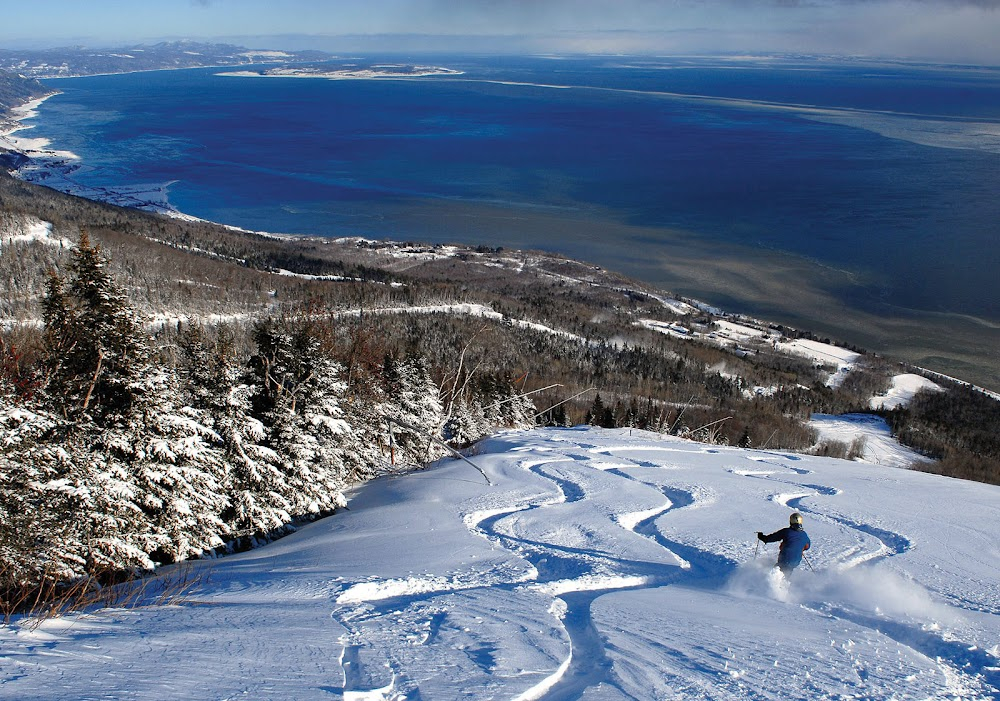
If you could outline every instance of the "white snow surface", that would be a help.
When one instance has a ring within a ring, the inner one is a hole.
[[[71,247],[73,242],[65,238],[53,236],[53,223],[29,217],[19,224],[8,228],[0,228],[0,247],[21,243],[40,243],[57,247]]]
[[[929,462],[930,459],[899,443],[891,434],[891,430],[886,420],[879,416],[871,414],[850,414],[838,415],[814,414],[808,424],[818,431],[820,439],[841,442],[850,447],[855,440],[863,440],[863,449],[858,460],[870,464],[902,468],[907,468],[918,462]]]
[[[204,578],[188,595],[169,604],[99,611],[29,626],[22,621],[0,629],[0,699],[269,699],[374,701],[463,699],[546,700],[997,699],[1000,685],[1000,488],[911,471],[786,453],[712,446],[638,431],[578,428],[511,432],[487,440],[469,457],[490,476],[492,487],[466,462],[448,459],[418,473],[370,482],[351,495],[350,508],[265,547],[235,556],[193,563]],[[778,547],[758,545],[755,534],[785,526],[793,509],[802,513],[814,547],[788,584],[770,570]]]
[[[942,387],[936,383],[922,376],[910,373],[906,373],[893,377],[890,388],[886,394],[873,397],[870,401],[870,407],[874,409],[884,408],[893,409],[908,405],[918,391],[924,390],[935,391],[943,391]]]
[[[836,368],[835,372],[828,378],[827,385],[833,387],[839,385],[861,357],[859,353],[827,343],[805,339],[796,339],[791,341],[780,343],[778,347],[784,351],[806,357],[821,365],[831,365]]]

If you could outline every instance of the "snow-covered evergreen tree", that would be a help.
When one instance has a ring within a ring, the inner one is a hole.
[[[453,404],[450,418],[446,421],[443,432],[445,440],[455,445],[466,445],[475,441],[487,434],[492,426],[485,416],[483,408],[477,398],[469,399],[460,396]]]
[[[95,443],[110,459],[121,461],[135,492],[137,501],[146,521],[140,547],[157,562],[174,561],[198,555],[223,544],[227,528],[221,516],[229,500],[223,491],[224,457],[219,436],[207,425],[211,421],[206,411],[178,404],[179,391],[176,375],[152,364],[137,384],[142,384],[141,391],[134,391],[134,403],[127,415],[113,426],[105,429]]]
[[[480,393],[484,395],[484,417],[491,429],[501,427],[522,429],[534,426],[536,409],[530,397],[523,395],[509,378],[498,374],[485,378],[480,384]]]
[[[73,253],[68,282],[53,273],[45,300],[46,388],[47,404],[70,421],[63,439],[71,459],[79,504],[74,516],[87,552],[88,569],[98,572],[152,567],[153,559],[170,561],[199,553],[218,544],[224,527],[218,515],[226,501],[220,490],[221,460],[209,442],[215,438],[195,410],[179,405],[175,374],[152,361],[148,337],[125,293],[108,272],[105,258],[84,233]]]
[[[246,543],[282,530],[291,521],[290,504],[283,494],[281,460],[277,452],[265,444],[268,432],[262,422],[253,415],[253,399],[259,389],[247,369],[248,359],[237,351],[233,334],[225,327],[219,329],[214,339],[208,339],[203,329],[195,327],[187,332],[181,343],[182,356],[181,373],[188,400],[194,408],[205,411],[211,426],[221,443],[225,471],[222,482],[229,503],[221,514],[231,535]]]
[[[344,452],[345,479],[355,482],[368,480],[387,470],[391,469],[394,457],[390,440],[390,432],[392,428],[386,418],[393,412],[385,400],[384,390],[380,387],[373,387],[363,395],[351,395],[349,403],[345,406],[346,418],[352,429],[354,438],[352,449]]]
[[[64,489],[73,494],[76,504],[71,516],[85,552],[86,570],[91,573],[149,567],[152,563],[144,546],[152,525],[140,506],[144,500],[126,455],[109,453],[109,441],[115,443],[115,434],[134,422],[130,416],[136,405],[156,401],[155,390],[147,386],[151,364],[146,335],[136,313],[122,289],[107,272],[106,259],[83,232],[68,267],[72,275],[68,282],[52,272],[43,304],[45,353],[43,360],[45,382],[41,396],[51,410],[69,420],[57,436],[50,433],[44,440],[57,459]],[[129,446],[138,439],[132,431],[127,439],[116,442]],[[48,454],[39,445],[41,457]]]
[[[3,436],[3,451],[0,457],[0,590],[6,601],[11,602],[19,593],[33,589],[45,580],[58,581],[81,575],[85,571],[86,557],[81,541],[78,520],[73,517],[82,503],[79,485],[74,478],[75,472],[70,451],[55,438],[64,434],[65,422],[55,415],[11,402],[8,393],[0,392],[0,432]]]
[[[447,440],[460,444],[471,443],[500,428],[527,428],[534,425],[535,408],[529,397],[523,396],[509,379],[499,374],[484,375],[469,383],[470,390],[453,403],[451,415],[444,428]]]
[[[346,386],[339,378],[341,367],[326,354],[308,324],[269,320],[257,324],[254,335],[258,350],[251,363],[262,390],[256,397],[258,414],[268,428],[271,447],[281,456],[284,493],[295,516],[312,515],[328,512],[346,503],[342,493],[345,483],[344,447],[350,443],[350,428],[339,405]]]
[[[101,425],[128,411],[133,400],[134,382],[144,371],[149,358],[146,336],[136,313],[123,290],[113,279],[107,269],[107,263],[99,247],[91,245],[87,233],[82,232],[68,268],[72,275],[68,282],[53,272],[50,276],[44,301],[46,393],[59,413],[71,418],[91,416]]]
[[[384,374],[387,386],[387,400],[390,406],[389,422],[393,422],[392,433],[397,451],[397,460],[420,463],[443,454],[442,449],[435,444],[432,438],[439,438],[444,419],[444,412],[437,385],[433,381],[422,358],[411,356],[401,360],[386,358]]]

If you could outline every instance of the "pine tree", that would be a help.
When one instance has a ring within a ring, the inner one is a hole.
[[[45,325],[45,356],[43,362],[47,375],[46,393],[56,410],[69,418],[88,416],[103,424],[127,412],[133,402],[134,382],[143,373],[149,358],[146,335],[134,309],[107,270],[107,263],[99,247],[92,246],[86,232],[82,232],[68,267],[73,276],[68,283],[55,272],[51,272],[43,304],[43,317]]]
[[[470,385],[467,393],[455,402],[451,417],[445,425],[445,435],[448,440],[463,444],[471,443],[500,428],[527,428],[534,425],[536,409],[530,398],[522,395],[508,378],[498,373],[483,375]]]
[[[72,277],[67,281],[52,273],[44,301],[47,389],[47,403],[68,420],[64,438],[80,503],[74,515],[86,550],[87,568],[94,572],[147,569],[156,561],[173,561],[221,544],[220,535],[225,529],[218,515],[226,500],[220,489],[221,453],[211,444],[218,441],[197,410],[180,405],[175,373],[153,362],[147,336],[131,303],[107,270],[107,260],[83,232],[68,268]]]
[[[0,595],[10,605],[45,582],[61,581],[82,575],[85,570],[86,555],[80,535],[79,521],[76,517],[82,501],[70,454],[57,438],[65,433],[65,421],[42,410],[12,404],[7,393],[0,392],[0,430],[4,437],[4,450],[0,460]]]
[[[258,324],[254,331],[257,350],[251,364],[262,390],[257,397],[258,416],[267,427],[270,445],[281,456],[284,491],[294,516],[313,515],[328,512],[345,504],[342,491],[345,484],[344,445],[350,442],[350,428],[340,407],[340,400],[347,387],[340,379],[341,367],[324,352],[314,329],[308,323],[269,320]]]
[[[488,433],[493,424],[486,417],[482,406],[477,399],[467,399],[463,397],[455,401],[451,416],[445,424],[443,435],[448,442],[458,445],[467,445],[479,439]]]
[[[136,436],[117,440],[114,434],[127,424],[151,368],[146,335],[122,288],[110,276],[104,256],[83,231],[68,268],[72,275],[68,282],[53,272],[50,276],[42,309],[45,323],[43,367],[46,380],[41,394],[46,405],[67,420],[58,437],[51,433],[38,451],[41,459],[51,454],[65,489],[74,495],[75,504],[71,518],[85,553],[86,569],[90,573],[151,567],[151,562],[142,545],[150,530],[150,522],[139,506],[144,496],[137,490],[132,465],[113,451],[114,445],[131,446]]]
[[[509,378],[499,375],[490,378],[488,397],[489,404],[484,412],[494,428],[500,427],[525,429],[534,426],[536,409],[531,399],[519,392]]]
[[[267,444],[268,432],[261,420],[254,416],[253,407],[258,388],[252,372],[248,372],[249,359],[237,351],[234,335],[229,329],[220,328],[215,338],[209,341],[203,329],[193,327],[181,340],[182,361],[181,372],[185,393],[192,406],[205,412],[209,423],[221,444],[224,474],[221,479],[228,502],[221,514],[229,532],[242,543],[249,544],[259,538],[268,539],[269,535],[283,530],[291,520],[291,505],[283,493],[280,455]]]
[[[151,366],[136,385],[141,385],[129,414],[114,426],[104,430],[96,443],[108,455],[124,464],[145,522],[139,547],[157,562],[171,562],[202,554],[206,551],[223,545],[227,528],[220,516],[229,502],[223,490],[224,464],[220,438],[209,426],[210,418],[207,412],[178,403],[180,395],[176,375],[162,368]]]
[[[585,423],[589,425],[598,426],[602,425],[602,422],[607,411],[602,398],[598,392],[593,402],[585,417]]]
[[[394,446],[390,445],[392,426],[387,418],[395,413],[394,409],[389,403],[381,374],[374,371],[366,371],[361,379],[354,382],[352,390],[344,400],[345,419],[352,428],[354,437],[353,444],[344,454],[345,478],[351,481],[362,481],[374,478],[379,473],[391,469],[394,457],[393,450]],[[355,377],[362,373],[356,369]]]
[[[440,438],[444,417],[444,413],[437,386],[433,381],[422,358],[413,356],[400,360],[387,357],[384,373],[387,384],[387,400],[391,407],[387,421],[398,421],[392,425],[393,438],[398,449],[397,460],[415,463],[421,463],[444,453],[431,438]]]

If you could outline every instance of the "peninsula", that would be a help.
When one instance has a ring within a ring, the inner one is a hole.
[[[409,78],[448,75],[461,75],[463,71],[443,67],[399,64],[381,64],[369,66],[360,66],[356,64],[345,64],[338,68],[332,68],[328,65],[312,66],[283,66],[258,70],[245,70],[220,73],[217,75],[237,77],[302,78],[321,78],[333,80],[396,78]]]

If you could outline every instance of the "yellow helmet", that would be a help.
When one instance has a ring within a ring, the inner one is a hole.
[[[802,515],[796,512],[791,514],[789,518],[789,522],[791,526],[801,526],[803,522]]]

